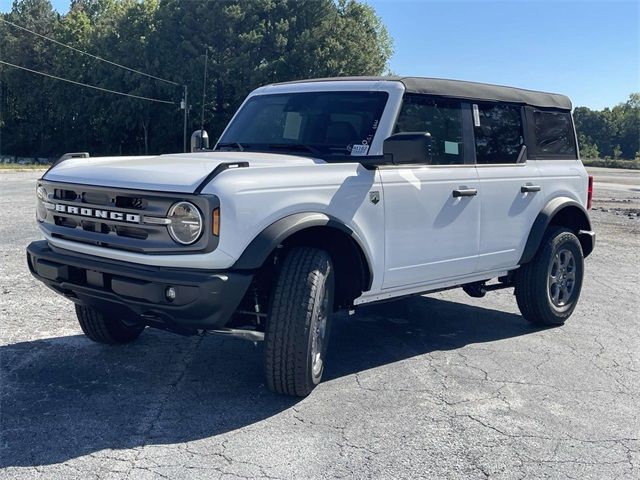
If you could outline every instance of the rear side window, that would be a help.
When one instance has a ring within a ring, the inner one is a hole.
[[[473,104],[476,157],[477,164],[503,164],[516,163],[524,143],[521,110],[519,106],[496,104]]]
[[[548,111],[530,108],[528,108],[528,123],[532,123],[532,129],[533,137],[530,152],[532,158],[568,158],[573,159],[577,158],[575,139],[571,116],[569,112]]]
[[[394,133],[413,132],[429,132],[432,139],[432,164],[441,165],[464,164],[463,126],[461,102],[444,99],[435,99],[430,97],[417,95],[406,95],[403,100],[402,108],[398,117]]]

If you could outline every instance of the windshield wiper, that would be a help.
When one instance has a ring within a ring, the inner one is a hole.
[[[237,142],[228,142],[226,143],[219,143],[216,147],[216,151],[220,148],[234,148],[240,151],[244,151],[245,150],[245,146]]]
[[[309,145],[299,144],[277,143],[266,144],[267,149],[281,150],[304,151],[315,154],[321,154],[320,150],[314,147]]]

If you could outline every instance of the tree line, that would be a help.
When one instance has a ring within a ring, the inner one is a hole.
[[[574,117],[582,158],[640,159],[640,93],[632,93],[627,101],[611,108],[606,108],[599,111],[590,109],[586,107],[579,107],[574,110]]]
[[[189,96],[188,134],[200,127],[205,56],[209,57],[203,122],[213,137],[218,135],[245,96],[253,89],[264,84],[303,78],[351,75],[378,75],[384,73],[392,51],[391,40],[386,29],[371,7],[357,0],[188,0],[72,0],[68,13],[61,15],[54,11],[49,0],[15,0],[11,11],[0,17],[75,48],[173,82],[177,85],[155,80],[92,58],[0,21],[0,60],[83,83],[144,97],[172,101],[167,104],[104,93],[44,77],[0,64],[0,152],[23,156],[55,156],[68,151],[88,151],[92,154],[137,154],[181,151],[183,134],[182,85],[187,84]]]
[[[0,153],[21,156],[54,157],[69,151],[88,151],[93,155],[146,154],[181,151],[183,133],[182,84],[188,87],[188,134],[199,127],[204,109],[204,125],[214,139],[218,136],[246,94],[260,85],[303,78],[385,74],[393,44],[387,30],[371,6],[355,0],[73,0],[66,15],[55,12],[49,0],[14,0],[12,10],[1,18],[75,48],[170,81],[178,85],[156,80],[100,61],[0,21],[0,60],[74,81],[172,103],[160,103],[96,91],[16,69],[0,64]],[[631,159],[640,155],[640,94],[634,92],[625,103],[598,112],[582,106],[575,109],[574,116],[583,159],[603,157]],[[204,106],[202,100],[205,54],[209,60]]]

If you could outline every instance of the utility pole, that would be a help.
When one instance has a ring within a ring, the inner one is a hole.
[[[187,150],[187,123],[188,101],[188,90],[187,85],[183,85],[184,91],[182,105],[184,111],[183,134],[183,150],[186,154]]]
[[[204,142],[203,143],[204,123],[205,106],[206,96],[206,84],[207,78],[208,56],[208,46],[205,50],[205,61],[203,83],[202,99],[201,120],[201,130],[200,147],[203,148]]]

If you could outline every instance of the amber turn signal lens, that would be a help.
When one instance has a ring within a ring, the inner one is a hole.
[[[213,211],[212,218],[212,232],[214,236],[219,236],[220,230],[220,209],[216,207]]]

